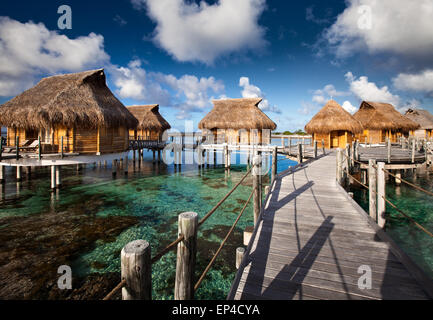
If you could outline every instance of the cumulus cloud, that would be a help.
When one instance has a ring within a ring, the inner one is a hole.
[[[165,89],[156,81],[152,79],[152,74],[148,74],[142,66],[141,60],[136,59],[129,62],[127,67],[113,66],[109,67],[110,76],[112,77],[114,85],[117,87],[116,92],[120,97],[125,99],[130,98],[139,101],[145,101],[151,103],[156,103],[164,105],[170,104],[170,93]]]
[[[336,97],[345,96],[349,94],[350,93],[339,91],[337,91],[334,85],[330,84],[328,84],[322,89],[316,90],[313,92],[313,96],[312,101],[318,104],[322,105],[326,103],[329,100]]]
[[[415,5],[414,1],[400,0],[346,0],[347,8],[338,17],[335,23],[323,33],[324,40],[328,42],[338,57],[343,58],[360,51],[366,51],[370,53],[392,53],[409,57],[424,57],[432,61],[431,56],[433,49],[433,0],[417,0]]]
[[[312,22],[316,24],[324,24],[329,23],[329,16],[332,15],[332,9],[327,9],[326,12],[326,17],[324,18],[317,18],[314,14],[314,6],[311,6],[306,8],[306,20]]]
[[[267,99],[265,98],[265,94],[262,92],[260,88],[250,83],[250,81],[248,77],[241,77],[239,81],[239,86],[243,89],[241,92],[243,98],[263,98],[262,102],[259,104],[259,108],[263,111],[267,111],[277,113],[281,113],[281,111],[278,107],[271,105]]]
[[[94,67],[99,67],[109,60],[108,54],[104,50],[104,37],[93,33],[73,39],[47,29],[44,24],[31,22],[23,23],[7,17],[0,17],[0,96],[10,96],[15,95],[33,85],[37,78],[43,75],[61,72],[73,72]]]
[[[356,107],[352,105],[350,101],[345,101],[342,106],[345,110],[352,114],[354,114],[357,110],[357,108]]]
[[[165,50],[176,59],[183,62],[192,62],[197,61],[207,64],[211,64],[220,56],[243,50],[262,48],[266,43],[264,39],[265,29],[258,24],[258,20],[265,8],[265,0],[220,0],[211,5],[202,0],[199,4],[184,0],[131,0],[135,9],[146,9],[149,17],[156,23],[153,39],[155,43]]]
[[[345,77],[350,86],[350,91],[357,97],[361,100],[374,101],[379,102],[390,103],[397,107],[400,103],[400,97],[391,93],[386,85],[380,88],[373,82],[370,82],[366,76],[362,76],[357,78],[349,71],[345,76]]]
[[[424,92],[428,93],[433,94],[433,69],[428,69],[416,74],[412,74],[402,73],[393,79],[393,83],[396,88],[402,90],[412,91],[419,92]]]
[[[110,73],[113,82],[116,87],[116,93],[122,98],[127,98],[135,100],[141,103],[156,103],[164,106],[176,108],[178,112],[175,116],[179,119],[185,119],[191,116],[191,112],[200,112],[211,106],[212,94],[218,94],[224,90],[224,86],[223,82],[212,77],[205,77],[199,78],[192,75],[184,75],[179,78],[173,75],[153,72],[147,72],[142,65],[141,61],[136,59],[130,62],[127,67],[111,66]]]

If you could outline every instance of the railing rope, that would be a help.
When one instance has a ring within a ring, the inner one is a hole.
[[[239,214],[237,218],[228,232],[226,236],[222,242],[211,260],[207,266],[197,282],[194,287],[194,291],[196,291],[199,287],[204,279],[206,275],[216,260],[222,249],[230,236],[234,230],[237,224],[242,216],[250,201],[254,193],[254,190],[250,195],[247,201]]]

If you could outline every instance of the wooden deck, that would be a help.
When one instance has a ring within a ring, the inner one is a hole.
[[[335,181],[336,171],[335,152],[316,160],[312,160],[278,177],[267,199],[262,218],[254,232],[243,261],[227,298],[232,299],[275,299],[280,300],[303,299],[428,299],[432,296],[430,289],[424,287],[431,285],[431,280],[420,281],[425,275],[375,224],[354,202]],[[358,268],[365,265],[372,269],[372,288],[363,290],[358,287]]]

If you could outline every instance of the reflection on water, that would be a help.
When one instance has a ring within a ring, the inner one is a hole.
[[[154,254],[177,237],[177,217],[183,211],[196,211],[201,218],[245,175],[246,165],[233,165],[228,176],[221,165],[199,170],[196,165],[185,165],[180,168],[152,163],[152,154],[147,152],[143,161],[135,166],[129,162],[129,174],[125,176],[119,172],[117,178],[113,180],[110,167],[106,168],[90,165],[77,173],[76,167],[64,167],[61,172],[63,188],[54,192],[50,191],[49,169],[32,170],[31,177],[25,176],[20,184],[15,183],[14,173],[9,167],[6,178],[7,184],[0,189],[0,241],[2,248],[0,252],[0,298],[80,299],[85,298],[101,299],[120,280],[120,251],[125,244],[135,239],[144,239],[150,242]],[[251,191],[251,181],[247,179],[199,231],[197,276],[202,272],[239,213]],[[245,227],[253,223],[252,205],[250,205],[220,256],[195,296],[199,299],[225,299],[235,274],[235,249],[242,245],[242,234]],[[153,293],[155,299],[173,299],[175,267],[175,252],[171,252],[153,266]],[[73,273],[73,292],[64,292],[57,289],[57,267],[63,264],[71,265]],[[279,171],[284,170],[295,163],[288,160],[279,162]],[[232,165],[237,157],[233,154]]]
[[[419,229],[412,223],[393,208],[387,204],[386,207],[387,216],[386,231],[401,248],[428,274],[433,278],[433,239]],[[403,183],[399,187],[390,179],[387,184],[386,189],[386,197],[399,208],[428,230],[433,230],[433,199],[429,196]],[[407,173],[403,178],[408,181],[420,186],[426,190],[433,191],[433,177],[431,173],[427,173],[415,175],[411,173]],[[357,189],[352,188],[354,193],[354,198],[368,213],[368,192],[364,189]]]

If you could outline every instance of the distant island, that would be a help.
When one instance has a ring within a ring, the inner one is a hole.
[[[279,132],[275,132],[272,134],[277,135],[307,135],[307,133],[302,130],[298,130],[294,132],[289,131]]]

